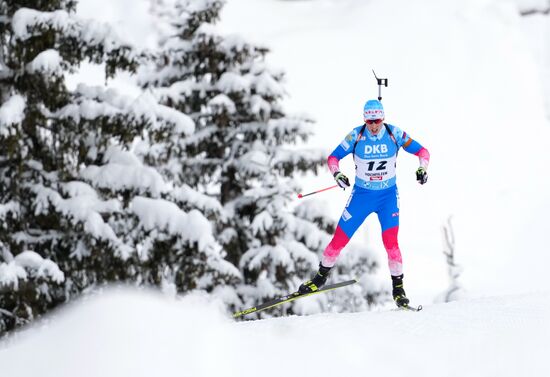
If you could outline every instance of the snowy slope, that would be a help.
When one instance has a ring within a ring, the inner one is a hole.
[[[378,312],[286,318],[236,324],[218,303],[194,295],[175,302],[157,294],[115,289],[97,297],[86,298],[0,343],[0,377],[55,376],[250,376],[261,370],[265,376],[295,375],[454,376],[547,376],[546,360],[550,333],[550,292],[536,292],[546,285],[550,255],[547,244],[550,185],[547,178],[549,129],[544,110],[546,88],[542,87],[541,72],[531,51],[513,1],[487,0],[429,0],[409,1],[317,0],[313,1],[229,0],[220,27],[271,46],[270,63],[288,72],[289,109],[308,112],[317,119],[317,134],[311,144],[331,150],[352,126],[359,124],[363,102],[377,94],[370,68],[390,78],[390,87],[383,90],[388,119],[419,139],[432,153],[429,184],[420,188],[413,180],[416,158],[401,154],[398,169],[402,211],[401,244],[404,253],[408,296],[426,305],[422,313]],[[147,23],[147,1],[82,0],[82,16],[102,18],[149,47],[155,26]],[[446,271],[441,249],[440,225],[451,213],[455,218],[458,261],[464,268],[463,282],[471,299],[444,305],[429,305],[432,298],[446,288]],[[375,218],[369,219],[366,242],[384,255]],[[323,194],[337,217],[348,193],[334,191]],[[85,72],[73,78],[91,83],[104,82],[100,68],[84,65]],[[330,175],[304,181],[304,187],[318,188],[332,184]],[[345,173],[354,175],[350,159],[342,163]],[[117,84],[132,92],[132,83],[126,78]]]
[[[311,114],[317,121],[316,132],[311,144],[331,150],[353,126],[360,124],[363,102],[378,93],[370,69],[391,80],[383,92],[388,121],[403,128],[431,150],[430,181],[423,188],[415,184],[413,176],[418,160],[402,152],[397,165],[401,204],[400,244],[403,251],[408,296],[426,305],[447,286],[440,227],[449,215],[453,215],[457,242],[457,261],[465,270],[461,278],[469,297],[500,296],[444,305],[427,305],[423,313],[364,313],[279,319],[251,324],[233,324],[214,307],[203,303],[165,303],[155,296],[109,295],[100,302],[84,303],[60,322],[51,319],[51,327],[33,331],[0,353],[0,362],[10,370],[51,372],[42,367],[50,357],[54,361],[51,375],[151,375],[242,375],[269,362],[268,375],[279,374],[273,366],[291,358],[297,375],[338,373],[358,375],[368,370],[386,375],[403,375],[394,355],[398,350],[411,375],[486,376],[546,375],[543,363],[549,335],[547,294],[528,293],[545,287],[550,256],[547,244],[550,183],[547,177],[550,155],[546,152],[550,131],[544,108],[547,90],[531,45],[537,41],[528,39],[514,1],[492,0],[397,0],[385,1],[339,0],[291,1],[271,0],[228,0],[220,28],[271,47],[268,62],[287,71],[288,109]],[[114,22],[119,31],[150,47],[155,27],[147,17],[147,0],[81,0],[80,15]],[[371,217],[354,238],[378,250],[381,260],[385,258],[375,217]],[[318,196],[327,199],[336,219],[348,195],[334,190]],[[92,83],[103,82],[101,70],[87,65],[81,76],[74,77]],[[303,179],[304,190],[332,185],[329,173],[316,179]],[[296,360],[317,350],[324,359],[299,364]],[[341,164],[346,174],[353,177],[353,165],[349,158]],[[129,78],[117,83],[132,92]],[[326,351],[316,344],[325,338]],[[219,364],[209,361],[214,354]],[[383,264],[380,273],[388,275]],[[32,353],[34,363],[26,361]]]
[[[477,299],[447,304],[429,305],[420,313],[394,311],[347,314],[325,314],[236,323],[221,309],[221,305],[198,295],[176,300],[157,294],[117,287],[94,297],[80,300],[69,308],[64,308],[48,321],[0,343],[0,374],[4,377],[127,377],[210,376],[241,377],[258,375],[265,376],[361,376],[365,375],[380,376],[464,377],[475,376],[547,376],[547,339],[550,334],[550,291],[536,294]]]

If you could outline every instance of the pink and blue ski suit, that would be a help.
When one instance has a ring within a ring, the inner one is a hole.
[[[333,174],[340,170],[338,161],[352,152],[356,168],[355,183],[347,203],[344,209],[333,237],[323,253],[322,265],[326,267],[333,267],[341,251],[369,214],[373,212],[377,214],[381,225],[383,243],[388,255],[390,274],[396,276],[403,274],[402,258],[398,243],[399,215],[399,197],[396,182],[396,163],[397,153],[400,148],[419,157],[420,166],[427,168],[430,156],[428,150],[411,138],[408,134],[397,127],[389,124],[384,124],[377,135],[371,135],[366,127],[360,126],[354,128],[328,158],[329,169]]]

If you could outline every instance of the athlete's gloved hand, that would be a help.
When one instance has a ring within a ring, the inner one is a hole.
[[[418,182],[418,183],[422,184],[422,185],[426,183],[428,179],[428,175],[426,169],[423,167],[419,167],[416,172],[416,179]]]
[[[351,186],[350,185],[349,179],[342,173],[340,172],[335,172],[334,174],[334,178],[336,182],[339,186],[340,187],[344,189]]]

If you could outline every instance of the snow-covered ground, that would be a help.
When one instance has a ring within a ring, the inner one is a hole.
[[[332,0],[287,1],[273,0],[228,0],[220,28],[270,46],[269,62],[287,71],[288,110],[309,113],[317,120],[317,133],[310,144],[332,150],[352,127],[360,124],[363,102],[378,95],[371,68],[381,77],[388,77],[390,86],[382,91],[388,121],[406,130],[428,148],[432,155],[429,184],[421,187],[413,180],[418,159],[401,152],[398,167],[401,207],[400,243],[404,256],[407,293],[426,309],[419,313],[394,311],[285,318],[248,323],[235,323],[219,304],[194,295],[175,302],[154,294],[122,290],[82,300],[70,309],[62,309],[42,323],[0,344],[0,375],[10,377],[51,376],[218,376],[287,375],[492,376],[546,375],[547,340],[550,335],[550,293],[546,291],[547,281],[550,190],[547,169],[550,157],[546,151],[550,133],[544,105],[550,81],[539,65],[542,45],[525,33],[527,20],[519,18],[515,2],[496,0],[392,0],[388,1]],[[82,0],[79,10],[82,16],[105,18],[136,41],[151,45],[148,33],[154,33],[155,26],[147,21],[145,0],[104,1]],[[465,270],[461,278],[467,294],[459,303],[432,305],[431,300],[448,286],[440,226],[452,214],[455,228],[457,261]],[[385,257],[375,216],[355,236],[377,250],[382,261]],[[348,195],[335,190],[317,195],[327,200],[336,219]],[[304,179],[304,191],[333,184],[329,173],[322,177]],[[100,69],[88,69],[79,77],[102,82]],[[346,175],[354,176],[350,158],[341,164]],[[118,84],[132,90],[127,80]],[[388,275],[383,264],[380,273]]]
[[[117,377],[222,376],[229,377],[266,376],[357,376],[490,377],[547,376],[547,340],[550,335],[550,294],[544,293],[469,300],[447,304],[428,305],[419,313],[397,311],[373,312],[333,315],[325,314],[240,323],[234,322],[217,303],[198,295],[176,300],[154,293],[118,288],[78,302],[56,314],[45,324],[40,324],[0,344],[0,372],[3,377]]]

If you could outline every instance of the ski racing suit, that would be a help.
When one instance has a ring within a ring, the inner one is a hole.
[[[389,124],[384,124],[377,135],[372,136],[366,127],[360,126],[354,128],[328,158],[328,166],[332,173],[340,171],[339,160],[352,153],[356,167],[355,183],[332,239],[324,251],[321,264],[326,267],[333,267],[340,253],[369,214],[375,211],[381,225],[383,243],[388,255],[388,262],[391,275],[396,276],[401,275],[403,271],[401,254],[398,243],[399,215],[399,197],[396,182],[396,160],[399,147],[419,157],[420,166],[427,169],[430,156],[428,150],[411,138],[408,134],[397,127]]]

